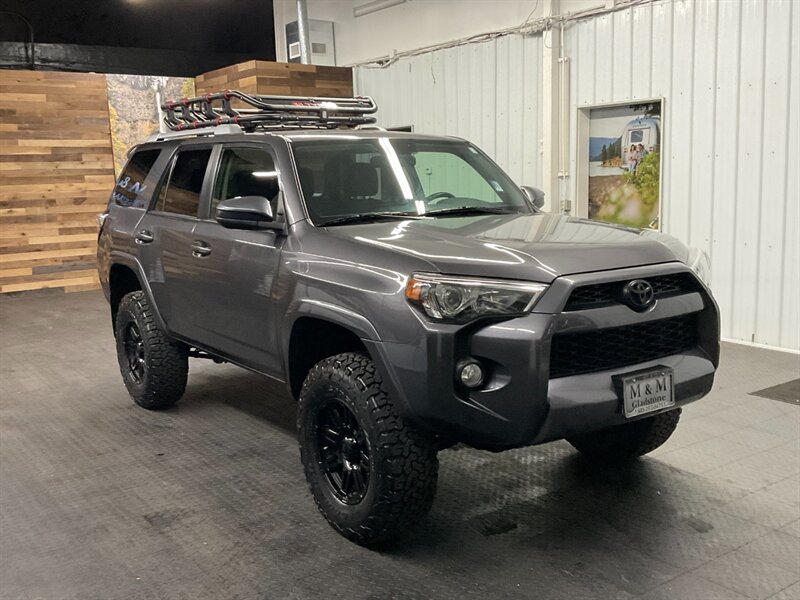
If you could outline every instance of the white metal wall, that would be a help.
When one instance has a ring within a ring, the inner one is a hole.
[[[541,36],[510,35],[488,42],[451,48],[401,60],[384,69],[358,67],[354,74],[355,93],[372,95],[379,106],[378,124],[385,127],[414,125],[414,132],[457,136],[468,139],[485,151],[505,169],[519,185],[540,185],[542,175],[539,142],[541,135]]]
[[[575,129],[578,106],[664,96],[663,229],[691,245],[705,249],[712,258],[712,287],[721,308],[723,337],[800,350],[800,211],[800,147],[798,75],[800,68],[800,4],[789,0],[671,0],[646,4],[580,22],[565,30],[565,54],[571,59],[571,174],[576,173]],[[571,177],[570,197],[574,198],[575,182]]]
[[[571,128],[567,141],[570,159],[567,197],[575,201],[576,121],[577,107],[664,96],[663,229],[689,244],[705,249],[712,258],[712,286],[721,308],[723,337],[800,350],[800,32],[800,2],[779,0],[658,0],[568,25],[565,31],[565,54],[570,60],[569,109]],[[542,35],[526,37],[515,35],[489,42],[439,51],[400,61],[384,69],[355,69],[356,92],[374,95],[380,107],[379,120],[383,126],[414,125],[417,132],[456,135],[472,140],[496,159],[519,184],[540,185],[543,178],[540,142],[542,135]]]

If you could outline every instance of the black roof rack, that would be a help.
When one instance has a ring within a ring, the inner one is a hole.
[[[170,129],[179,131],[234,124],[247,131],[278,129],[293,129],[306,128],[329,129],[349,127],[375,123],[376,119],[370,115],[376,112],[377,106],[371,97],[338,98],[250,95],[234,89],[197,97],[165,102],[162,106],[165,116],[164,121]],[[238,100],[245,108],[233,108],[232,100]]]

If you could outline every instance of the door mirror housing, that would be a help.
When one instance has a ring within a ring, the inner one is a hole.
[[[522,186],[521,189],[526,198],[533,208],[538,212],[542,212],[545,200],[545,193],[541,190],[537,188],[528,186]]]
[[[216,221],[224,227],[232,229],[243,229],[252,230],[274,228],[274,216],[271,205],[268,199],[262,196],[242,196],[223,200],[217,205],[215,213]]]

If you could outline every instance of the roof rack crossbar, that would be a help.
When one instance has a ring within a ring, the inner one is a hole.
[[[376,118],[370,115],[376,112],[377,106],[371,97],[338,98],[318,97],[252,95],[235,90],[228,90],[196,97],[166,102],[161,106],[165,116],[164,121],[169,128],[176,131],[212,127],[222,125],[238,125],[247,132],[259,129],[318,128],[329,129],[344,127],[352,128],[362,125],[376,123]],[[247,108],[234,108],[231,100],[239,100]]]

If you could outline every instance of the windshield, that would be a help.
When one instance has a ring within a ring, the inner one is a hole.
[[[294,140],[292,146],[303,196],[310,218],[318,225],[403,217],[505,212],[531,212],[521,191],[498,167],[467,142],[444,140],[416,140],[381,138],[360,139],[336,137],[332,139]]]

